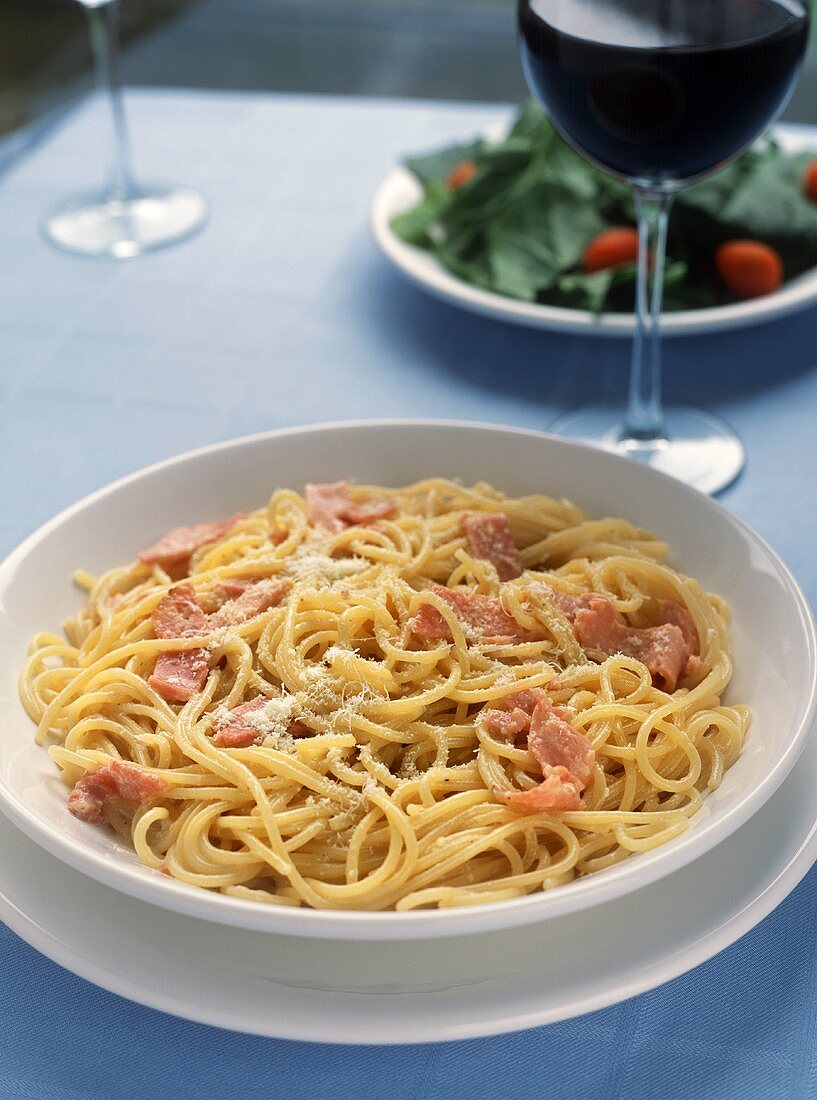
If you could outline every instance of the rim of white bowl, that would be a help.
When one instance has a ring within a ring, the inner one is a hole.
[[[638,854],[610,868],[551,890],[508,900],[453,908],[402,912],[296,908],[269,906],[181,884],[132,860],[90,851],[53,829],[0,781],[0,809],[22,832],[69,866],[119,891],[158,906],[220,924],[309,938],[401,940],[462,935],[521,926],[589,908],[653,883],[698,858],[732,834],[762,806],[786,778],[800,754],[817,711],[817,630],[808,600],[790,569],[775,551],[754,529],[718,502],[669,476],[617,455],[541,431],[480,421],[421,418],[374,418],[293,426],[244,436],[197,448],[141,468],[88,494],[39,527],[0,563],[0,586],[32,549],[71,517],[134,482],[201,457],[287,436],[393,428],[482,431],[497,435],[520,435],[584,453],[595,452],[611,463],[626,465],[633,476],[669,485],[734,524],[766,555],[794,603],[806,644],[809,675],[807,703],[786,748],[765,777],[741,801],[698,830],[690,830],[654,850]]]

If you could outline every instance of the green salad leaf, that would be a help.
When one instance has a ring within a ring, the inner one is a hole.
[[[636,224],[630,187],[593,166],[563,140],[541,108],[532,100],[523,105],[504,139],[494,143],[481,139],[406,159],[406,164],[424,188],[420,203],[393,219],[392,228],[404,241],[431,252],[451,273],[476,286],[514,298],[581,309],[625,311],[633,308],[635,265],[587,273],[581,264],[587,244],[606,228]],[[676,200],[670,224],[665,303],[667,309],[708,308],[734,299],[715,270],[714,254],[719,244],[731,239],[755,239],[774,247],[782,258],[786,280],[817,264],[817,206],[804,193],[803,176],[812,155],[787,153],[775,142],[765,138],[711,178],[683,190]],[[475,170],[464,185],[451,187],[448,176],[463,162],[472,162]]]

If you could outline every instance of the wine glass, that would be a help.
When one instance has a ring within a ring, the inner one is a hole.
[[[190,236],[203,226],[208,216],[208,203],[198,191],[187,187],[142,188],[134,180],[118,63],[119,0],[80,0],[87,12],[98,87],[109,102],[113,132],[114,154],[110,184],[104,192],[70,196],[48,215],[42,223],[43,232],[50,242],[66,252],[123,259],[174,243]]]
[[[608,408],[583,408],[559,418],[552,427],[558,432],[618,451],[714,494],[736,478],[745,463],[744,445],[726,424],[703,411],[679,407],[663,410],[661,398],[661,315],[668,218],[678,188],[714,172],[742,152],[784,107],[794,86],[808,38],[809,0],[519,0],[520,49],[527,82],[567,141],[600,168],[632,184],[639,230],[634,340],[628,402],[624,419]]]

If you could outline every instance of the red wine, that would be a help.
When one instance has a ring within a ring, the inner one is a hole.
[[[715,169],[745,148],[783,108],[794,85],[806,45],[809,19],[806,0],[519,0],[519,21],[523,64],[528,82],[566,138],[587,156],[614,174],[645,182],[687,181]]]

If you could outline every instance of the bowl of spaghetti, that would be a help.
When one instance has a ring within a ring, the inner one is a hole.
[[[797,761],[815,712],[815,630],[807,602],[785,565],[757,535],[718,504],[666,476],[600,451],[531,431],[446,421],[370,421],[282,430],[205,448],[141,471],[75,504],[29,538],[0,567],[3,721],[0,725],[0,808],[26,835],[78,870],[143,900],[216,922],[300,936],[342,939],[419,939],[512,927],[588,908],[647,885],[694,860],[740,827],[773,793]]]

